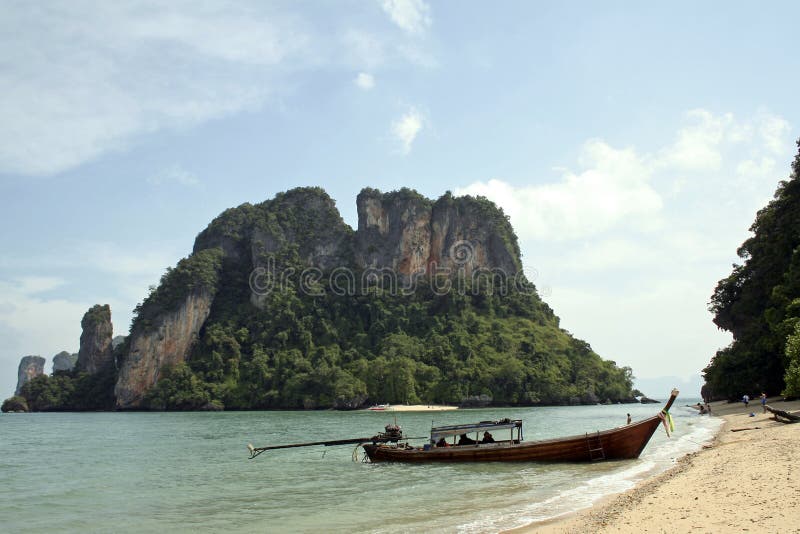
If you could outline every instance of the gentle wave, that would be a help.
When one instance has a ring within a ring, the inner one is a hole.
[[[715,436],[724,421],[720,418],[699,416],[695,410],[679,408],[673,415],[677,427],[670,440],[665,438],[662,427],[658,429],[649,446],[638,460],[631,462],[614,462],[620,466],[612,473],[593,476],[587,472],[587,478],[577,481],[577,485],[516,511],[508,511],[492,516],[490,512],[486,517],[456,526],[455,531],[467,534],[495,532],[559,518],[590,507],[601,499],[632,489],[637,483],[668,470],[682,457],[699,450]]]

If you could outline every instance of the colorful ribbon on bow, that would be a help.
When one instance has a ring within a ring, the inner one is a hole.
[[[667,436],[670,437],[670,431],[674,431],[674,424],[673,419],[668,410],[662,410],[658,415],[662,422],[666,432]]]

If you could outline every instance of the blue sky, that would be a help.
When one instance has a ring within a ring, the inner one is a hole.
[[[350,2],[3,2],[0,33],[0,247],[0,397],[12,394],[21,355],[77,351],[82,314],[94,303],[110,303],[116,333],[126,333],[133,309],[168,266],[190,252],[194,238],[218,212],[244,202],[258,202],[292,186],[321,185],[333,196],[347,223],[356,224],[355,196],[364,185],[389,190],[409,186],[434,199],[445,191],[486,195],[507,210],[520,238],[525,267],[568,330],[587,341],[604,357],[632,367],[637,378],[696,375],[729,337],[715,328],[705,306],[718,279],[727,275],[758,208],[769,200],[779,180],[787,177],[798,132],[797,3],[675,2],[668,5],[627,2],[510,2],[365,0]]]

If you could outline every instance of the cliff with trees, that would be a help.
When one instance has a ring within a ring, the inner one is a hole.
[[[100,396],[118,409],[293,409],[293,408],[358,408],[370,403],[460,403],[475,398],[491,399],[494,404],[576,404],[633,400],[631,369],[604,360],[589,345],[560,328],[558,318],[524,276],[517,239],[508,219],[496,205],[482,197],[453,197],[449,192],[435,201],[407,189],[386,193],[366,188],[357,196],[358,224],[356,231],[343,222],[334,202],[321,188],[297,188],[258,204],[245,204],[225,211],[197,236],[191,255],[166,273],[136,310],[128,338],[113,350],[113,366],[105,366],[103,373],[113,373],[113,384]],[[108,384],[112,377],[94,378],[94,384]]]
[[[800,396],[800,151],[791,165],[790,176],[779,184],[772,201],[759,211],[750,229],[753,234],[737,251],[742,264],[734,264],[731,274],[719,282],[708,305],[717,326],[732,333],[734,339],[731,345],[718,351],[704,371],[709,397],[737,399],[744,394],[759,394],[763,392],[773,395],[780,393],[793,396]]]

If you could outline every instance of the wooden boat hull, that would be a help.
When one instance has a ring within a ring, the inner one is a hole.
[[[424,449],[408,449],[382,444],[364,444],[363,448],[371,461],[376,462],[392,461],[397,462],[484,462],[499,461],[584,462],[607,460],[634,459],[639,456],[662,421],[657,415],[639,422],[608,430],[563,438],[539,441],[515,443],[507,442]]]

